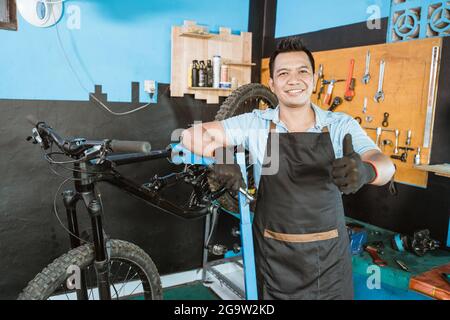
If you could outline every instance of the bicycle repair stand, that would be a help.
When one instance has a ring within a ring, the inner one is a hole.
[[[239,234],[241,239],[240,255],[233,255],[233,251],[229,251],[225,256],[225,258],[213,261],[208,261],[209,250],[204,246],[203,259],[202,282],[207,282],[207,277],[208,273],[215,277],[221,284],[225,286],[240,298],[248,300],[257,300],[256,274],[253,243],[252,226],[252,221],[249,202],[243,193],[239,192],[239,203],[240,215],[232,214],[236,218],[240,219],[240,230]],[[245,292],[225,275],[218,271],[215,267],[227,263],[233,264],[243,269],[244,273]],[[245,159],[245,154],[241,152],[236,154],[237,163],[240,165],[242,175],[247,185],[247,177]],[[205,238],[206,240],[210,232],[211,218],[209,214],[206,219],[205,228]],[[243,264],[239,263],[242,257]],[[226,255],[232,255],[229,257]]]
[[[256,274],[252,228],[252,219],[250,211],[250,206],[246,196],[241,192],[239,192],[239,203],[240,215],[232,214],[240,220],[240,230],[239,234],[241,240],[240,255],[236,255],[213,261],[208,261],[209,250],[204,244],[203,253],[203,258],[202,281],[206,283],[208,273],[215,277],[222,285],[224,285],[240,298],[248,300],[257,300],[257,289]],[[210,165],[214,163],[214,159],[200,157],[190,152],[186,149],[179,145],[175,145],[172,150],[176,152],[176,157],[180,157],[176,162],[172,157],[172,162],[177,163],[206,165]],[[243,269],[244,273],[244,278],[245,292],[214,267],[225,263],[233,263]],[[236,153],[236,160],[240,167],[242,175],[246,184],[248,184],[247,179],[247,174],[244,151]],[[207,215],[205,225],[205,245],[211,230],[211,215]],[[243,264],[239,263],[242,257]]]

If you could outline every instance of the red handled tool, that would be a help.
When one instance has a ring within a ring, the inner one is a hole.
[[[378,249],[374,247],[370,246],[366,246],[365,249],[370,255],[373,261],[373,263],[381,267],[386,266],[387,264],[387,262],[385,260],[381,259],[378,253]]]
[[[350,62],[349,70],[346,85],[346,91],[344,96],[345,100],[350,101],[352,100],[355,95],[355,91],[354,91],[356,80],[353,76],[355,61],[354,59],[351,59]]]

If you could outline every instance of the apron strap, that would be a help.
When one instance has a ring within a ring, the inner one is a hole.
[[[270,121],[270,130],[268,131],[272,132],[276,132],[276,124],[272,121]]]

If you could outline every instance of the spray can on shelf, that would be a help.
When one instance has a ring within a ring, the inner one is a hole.
[[[207,76],[207,82],[206,80],[207,85],[205,86],[209,87],[213,87],[213,69],[211,60],[207,60],[206,72]]]
[[[222,65],[221,70],[221,78],[220,82],[225,83],[229,82],[228,79],[229,78],[228,73],[228,66],[226,65]]]
[[[201,87],[206,87],[206,67],[204,62],[202,59],[199,64],[199,82],[198,86]]]
[[[193,60],[192,75],[192,87],[198,87],[199,85],[199,67],[198,60]]]
[[[221,56],[216,55],[216,56],[213,57],[213,87],[215,88],[219,88],[220,84],[221,70]]]

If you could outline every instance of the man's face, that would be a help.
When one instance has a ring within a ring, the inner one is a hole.
[[[284,53],[280,53],[276,58],[274,64],[273,78],[269,79],[269,86],[278,98],[280,105],[293,108],[310,105],[310,99],[314,88],[315,78],[310,60],[305,52],[288,52]]]

